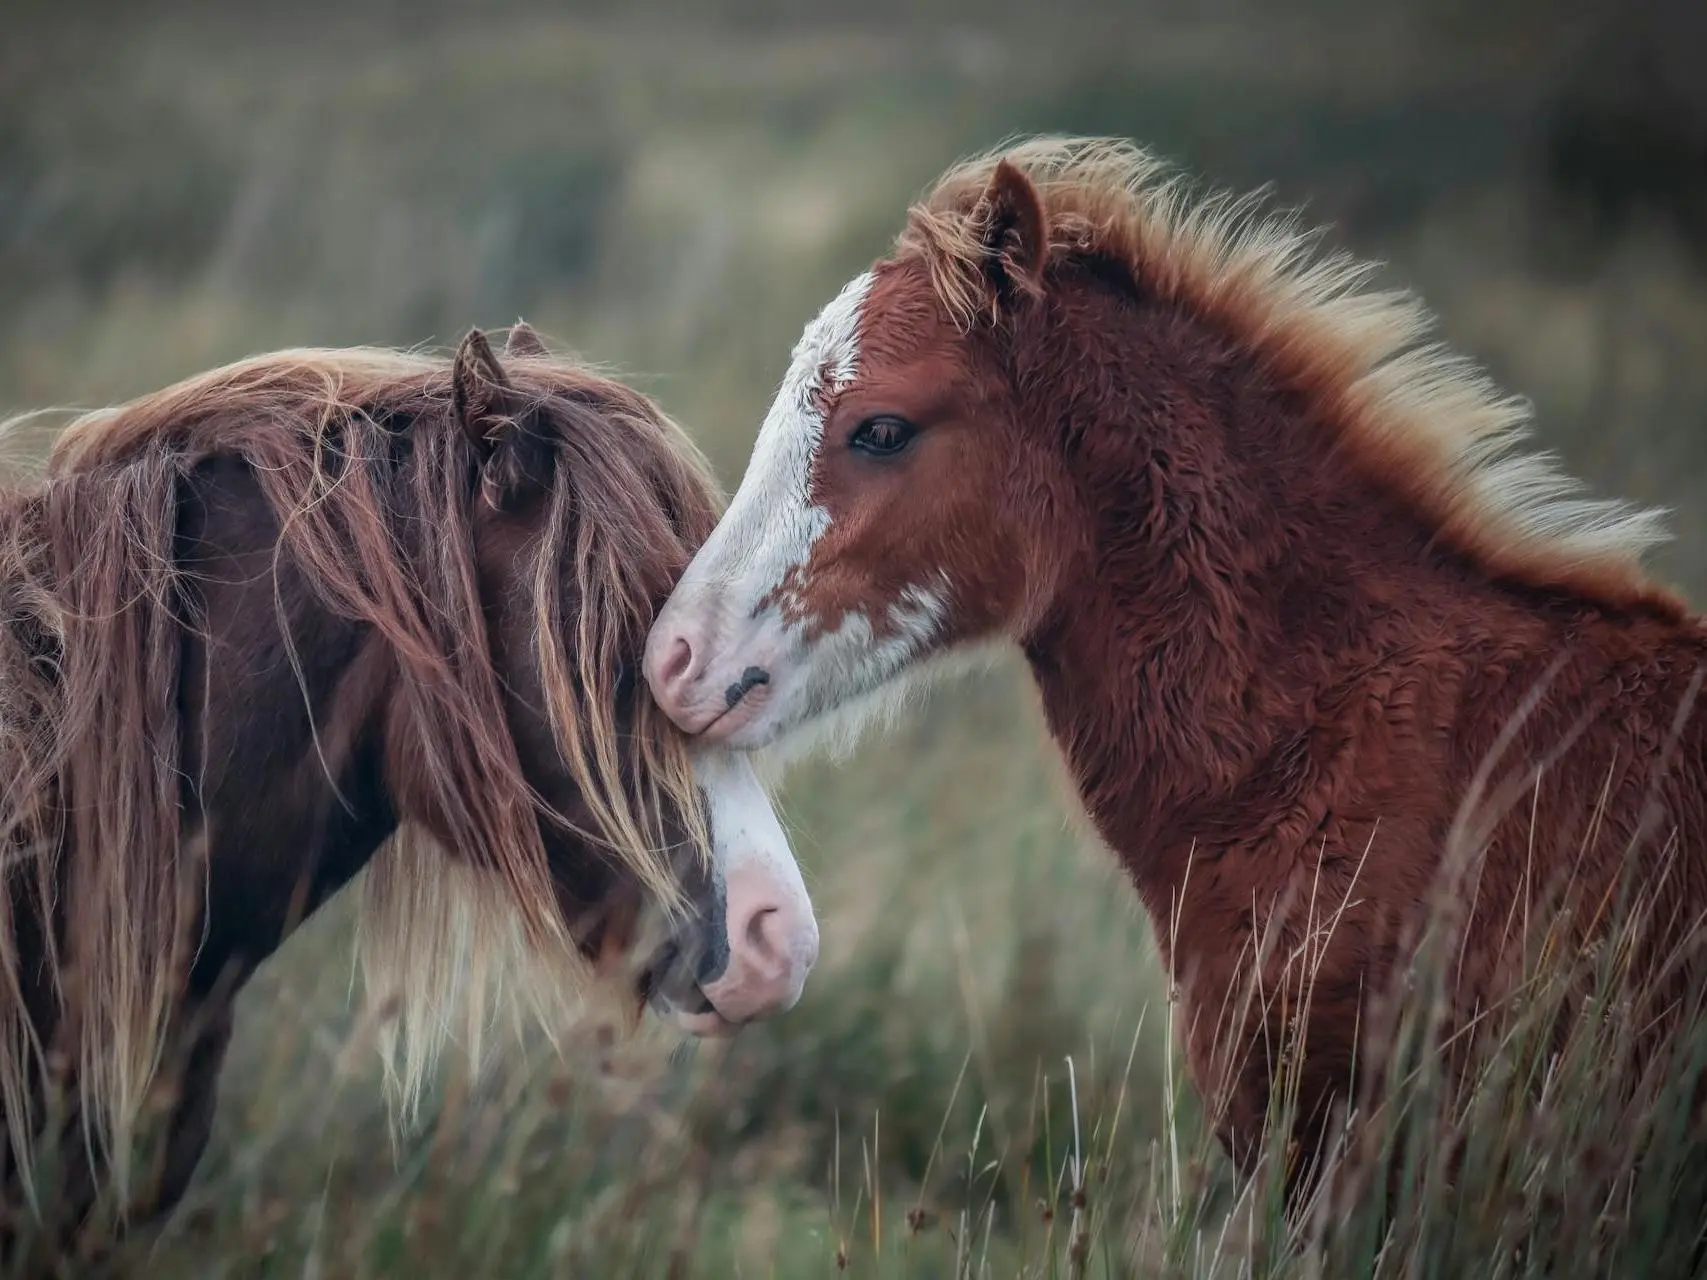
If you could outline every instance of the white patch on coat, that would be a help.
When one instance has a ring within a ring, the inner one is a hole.
[[[849,612],[835,631],[824,634],[811,647],[800,650],[809,674],[801,706],[788,706],[789,727],[767,752],[767,767],[780,770],[790,762],[818,752],[845,756],[871,726],[890,726],[937,681],[989,663],[1001,650],[989,642],[932,650],[950,613],[952,598],[947,577],[940,576],[936,587],[907,586],[888,607],[889,631],[880,641],[864,612]]]
[[[853,382],[858,373],[862,311],[874,278],[869,272],[852,279],[804,330],[782,383],[758,434],[745,474],[725,515],[685,571],[662,614],[660,626],[677,614],[693,618],[697,642],[709,650],[704,681],[718,690],[735,681],[748,663],[765,667],[773,677],[761,716],[774,727],[764,751],[774,764],[817,746],[850,747],[868,723],[899,710],[914,692],[948,663],[931,649],[950,613],[952,593],[947,578],[908,586],[892,598],[833,617],[797,617],[777,595],[791,572],[808,564],[814,545],[831,524],[830,512],[812,502],[811,487],[816,455],[825,442],[824,401]],[[788,590],[809,593],[812,584],[795,577]]]
[[[711,747],[694,749],[691,760],[696,782],[707,803],[715,872],[724,879],[741,870],[757,870],[778,886],[802,917],[811,919],[813,912],[797,861],[775,811],[750,760],[742,753]]]
[[[691,565],[681,584],[691,590],[712,587],[734,607],[748,610],[782,583],[790,569],[805,564],[816,541],[830,525],[829,513],[811,501],[811,478],[814,458],[822,442],[825,422],[821,399],[852,382],[857,370],[860,315],[873,278],[869,271],[852,279],[805,329],[792,354],[790,367],[761,426],[748,467],[728,510]]]

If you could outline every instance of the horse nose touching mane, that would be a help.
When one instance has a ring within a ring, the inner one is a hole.
[[[374,349],[289,351],[250,359],[71,423],[41,473],[0,494],[0,801],[7,892],[0,895],[0,1093],[6,1242],[27,1216],[54,1247],[78,1232],[95,1241],[177,1203],[207,1141],[237,990],[301,920],[365,868],[360,946],[395,1101],[410,1109],[455,1015],[477,1046],[495,990],[552,1025],[582,1012],[595,991],[615,991],[621,1017],[649,1002],[708,1035],[788,1007],[816,953],[816,925],[780,827],[745,758],[691,746],[657,710],[635,676],[655,609],[715,519],[719,497],[690,441],[643,396],[557,356],[520,324],[501,356],[474,330],[452,359]]]
[[[663,708],[690,734],[745,747],[800,744],[848,727],[977,646],[1005,641],[1024,653],[1082,804],[1150,912],[1177,992],[1187,1058],[1227,1147],[1248,1171],[1264,1148],[1284,1042],[1295,1045],[1296,1140],[1308,1158],[1352,1097],[1354,1061],[1380,1075],[1379,1003],[1417,957],[1423,932],[1450,925],[1449,1025],[1464,1029],[1511,994],[1525,970],[1525,924],[1548,926],[1552,951],[1576,954],[1604,938],[1613,900],[1637,903],[1649,917],[1627,968],[1649,984],[1631,1024],[1658,1033],[1695,1020],[1702,967],[1691,941],[1707,907],[1707,628],[1639,563],[1661,534],[1657,514],[1594,498],[1523,442],[1526,408],[1428,338],[1429,315],[1409,298],[1369,287],[1370,270],[1247,200],[1197,196],[1141,150],[1119,140],[1037,139],[957,165],[912,209],[894,251],[853,279],[803,332],[732,503],[664,606],[648,642],[646,674]],[[767,682],[726,702],[751,667]]]

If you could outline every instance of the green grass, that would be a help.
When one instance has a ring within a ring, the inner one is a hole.
[[[215,1143],[198,1186],[163,1243],[163,1267],[205,1266],[207,1256],[270,1257],[261,1274],[299,1274],[310,1258],[335,1274],[552,1274],[571,1262],[647,1270],[686,1249],[698,1274],[781,1273],[846,1252],[851,1267],[870,1275],[875,1258],[934,1276],[968,1250],[1003,1275],[1065,1229],[1044,1221],[1041,1203],[1070,1218],[1061,1164],[1070,1151],[1076,1093],[1083,1158],[1106,1177],[1157,1135],[1166,1015],[1146,928],[1110,864],[1072,835],[1026,687],[1009,668],[944,692],[937,710],[852,769],[806,767],[781,796],[824,923],[825,949],[808,998],[789,1016],[722,1044],[669,1053],[674,1041],[655,1028],[632,1044],[572,1043],[564,1060],[534,1044],[472,1087],[451,1062],[421,1128],[392,1149],[369,1042],[357,1015],[344,1013],[349,967],[326,959],[348,944],[339,906],[314,921],[247,994]]]
[[[809,851],[831,948],[797,1011],[728,1043],[672,1056],[662,1035],[609,1044],[590,1032],[559,1056],[534,1045],[474,1085],[451,1067],[421,1126],[392,1147],[361,1025],[333,1018],[341,974],[276,965],[251,996],[216,1147],[197,1189],[148,1259],[151,1275],[560,1275],[1243,1276],[1692,1275],[1707,1209],[1707,1174],[1690,1116],[1707,1061],[1707,1021],[1650,1061],[1639,1059],[1625,965],[1636,923],[1582,953],[1569,949],[1564,918],[1543,921],[1524,983],[1481,1027],[1478,1050],[1461,1059],[1441,1050],[1449,938],[1424,941],[1381,1075],[1389,1092],[1335,1157],[1335,1180],[1298,1221],[1283,1217],[1275,1139],[1253,1181],[1232,1178],[1168,1045],[1172,1011],[1125,893],[1049,819],[1053,781],[1015,741],[1030,728],[1029,705],[1006,671],[978,694],[963,688],[939,711],[974,748],[930,769],[862,767],[859,784],[891,802]],[[1033,815],[994,858],[966,846],[960,866],[920,872],[902,833],[921,825],[981,831],[989,809],[928,801],[955,774],[958,794],[1003,795],[1005,815]],[[892,739],[895,759],[928,760],[922,727]],[[321,946],[344,930],[335,913],[309,930]],[[808,769],[797,791],[832,794]]]
[[[121,23],[43,9],[20,28],[32,56],[0,62],[0,411],[106,402],[249,352],[293,343],[451,343],[467,325],[528,320],[655,395],[699,437],[731,487],[798,329],[845,278],[882,250],[909,198],[955,156],[1023,129],[1116,130],[1191,161],[1214,181],[1273,182],[1435,304],[1448,336],[1537,403],[1546,441],[1601,487],[1678,509],[1664,571],[1693,589],[1707,585],[1707,446],[1707,288],[1661,236],[1545,254],[1525,177],[1525,63],[1416,58],[1384,10],[1312,3],[1206,19],[1111,4],[1063,38],[1053,8],[958,5],[917,26],[821,4],[792,19],[759,2],[688,22],[644,10],[579,16],[519,2],[456,18],[387,19],[383,10],[229,11],[217,22],[141,13]],[[560,1058],[530,1042],[473,1083],[450,1061],[417,1129],[392,1140],[371,1032],[351,994],[350,902],[337,900],[268,963],[244,997],[213,1143],[188,1199],[161,1238],[131,1247],[136,1273],[161,1276],[956,1275],[1666,1275],[1703,1214],[1660,1076],[1625,1101],[1606,1101],[1622,1044],[1617,1018],[1586,1019],[1562,1048],[1541,1035],[1547,1008],[1594,977],[1539,979],[1466,1098],[1445,1089],[1428,1021],[1413,1026],[1397,1098],[1372,1132],[1401,1170],[1387,1231],[1364,1196],[1285,1230],[1270,1178],[1237,1183],[1208,1133],[1172,1046],[1167,990],[1135,895],[1079,825],[1018,662],[946,688],[893,733],[868,740],[848,761],[799,767],[780,796],[821,919],[825,953],[797,1010],[728,1044],[681,1051],[656,1027],[635,1042],[603,1046],[591,1029]],[[1449,1185],[1437,1156],[1456,1133],[1472,1176]]]

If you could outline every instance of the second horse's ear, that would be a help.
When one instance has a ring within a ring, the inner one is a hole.
[[[985,271],[998,310],[1023,298],[1040,293],[1049,251],[1049,232],[1043,202],[1029,175],[1005,158],[998,163],[977,210],[982,229]]]
[[[481,329],[470,330],[455,355],[452,372],[452,400],[458,424],[475,450],[481,470],[482,492],[489,505],[500,511],[515,506],[532,491],[549,487],[555,457],[551,439],[538,429],[538,414],[526,395],[515,388]]]
[[[549,350],[537,331],[520,319],[509,330],[504,350],[507,356],[536,357],[549,355]]]

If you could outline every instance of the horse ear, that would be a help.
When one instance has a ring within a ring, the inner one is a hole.
[[[1001,301],[1040,293],[1049,247],[1047,220],[1040,195],[1025,172],[1005,158],[998,162],[981,202],[986,272]]]
[[[505,348],[505,355],[524,357],[535,357],[549,355],[548,348],[537,332],[525,322],[519,319],[509,330]]]
[[[453,407],[459,423],[480,461],[483,495],[490,506],[500,511],[515,506],[531,489],[546,485],[554,458],[549,438],[533,428],[535,415],[525,396],[513,386],[483,332],[475,327],[466,335],[454,359],[452,374]]]
[[[453,361],[452,376],[453,407],[459,424],[482,455],[491,447],[495,430],[509,414],[511,394],[510,383],[485,334],[479,328],[472,328],[464,338]]]

